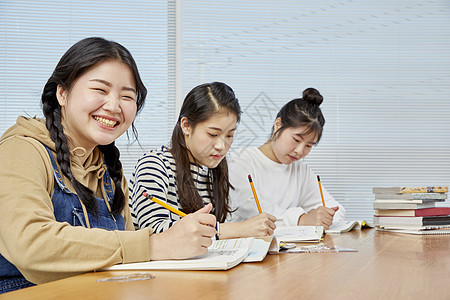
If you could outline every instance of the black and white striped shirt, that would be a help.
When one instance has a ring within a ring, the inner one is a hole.
[[[171,153],[164,146],[159,150],[152,150],[139,159],[132,174],[129,187],[130,191],[130,207],[134,224],[140,228],[149,227],[156,233],[162,232],[172,226],[180,217],[174,213],[145,197],[141,194],[144,192],[159,199],[180,210],[181,210],[177,193],[176,170],[175,161]],[[191,171],[195,185],[205,204],[212,202],[207,188],[208,176],[208,168],[199,166],[191,163]]]

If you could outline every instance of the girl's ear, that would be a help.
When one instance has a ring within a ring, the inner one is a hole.
[[[274,122],[273,129],[274,134],[276,132],[282,127],[282,122],[280,117],[278,117]]]
[[[182,117],[182,119],[180,121],[180,125],[184,135],[187,136],[191,133],[191,127],[187,118],[188,117]]]
[[[67,90],[63,88],[59,85],[57,87],[56,95],[58,102],[61,107],[65,106],[67,103]]]

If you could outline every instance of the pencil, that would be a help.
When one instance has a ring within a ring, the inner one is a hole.
[[[186,216],[187,215],[183,212],[182,212],[175,208],[160,200],[147,194],[146,192],[143,192],[143,196],[166,208],[176,214],[182,217]]]
[[[318,174],[317,177],[317,178],[320,191],[322,203],[325,208],[325,203],[322,189],[321,184],[320,178]]]
[[[258,210],[260,214],[262,213],[262,209],[261,209],[259,201],[253,184],[252,179],[250,174],[249,173],[248,177],[251,188],[255,199],[255,201],[257,205]]]

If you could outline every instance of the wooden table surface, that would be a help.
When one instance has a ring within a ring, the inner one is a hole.
[[[121,282],[101,281],[96,280],[129,274],[142,273],[141,271],[114,271],[89,273],[1,295],[0,299],[157,299],[359,299],[450,299],[450,235],[430,236],[420,236],[382,232],[371,229],[363,229],[341,234],[327,234],[324,241],[328,245],[357,249],[358,252],[324,253],[289,253],[267,256],[262,262],[252,263],[243,263],[227,271],[150,271],[144,272],[154,275],[154,279]]]

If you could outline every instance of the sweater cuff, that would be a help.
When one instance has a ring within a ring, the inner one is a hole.
[[[130,263],[148,261],[150,260],[150,238],[151,232],[150,228],[145,228],[137,231],[115,231],[118,237],[119,241],[121,245],[122,253],[122,263]]]

